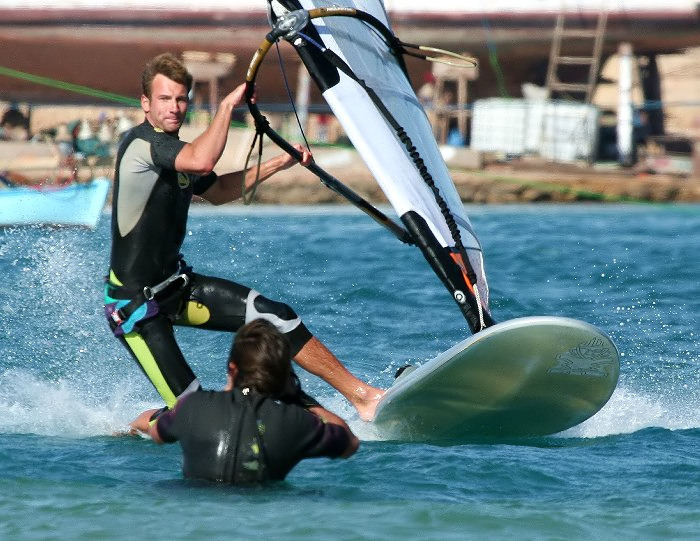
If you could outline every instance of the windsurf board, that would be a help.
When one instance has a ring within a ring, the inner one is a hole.
[[[383,439],[411,441],[462,441],[480,437],[519,437],[548,435],[566,430],[588,419],[600,410],[614,392],[619,376],[619,353],[614,343],[604,332],[585,322],[568,318],[548,316],[535,316],[509,320],[490,327],[457,344],[435,358],[399,376],[378,403],[374,423]]]

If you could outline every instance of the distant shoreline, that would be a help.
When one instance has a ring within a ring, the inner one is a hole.
[[[466,204],[564,203],[580,202],[617,203],[621,202],[700,203],[700,178],[687,175],[650,173],[639,166],[624,169],[616,164],[562,164],[527,158],[508,161],[499,161],[462,147],[446,160],[450,174],[461,199]],[[256,188],[254,199],[260,204],[289,205],[345,204],[345,200],[322,184],[318,178],[306,169],[296,166],[277,174]],[[375,205],[388,204],[388,200],[356,151],[349,147],[329,146],[314,148],[314,157],[319,165],[365,199]],[[58,158],[49,144],[40,154],[41,145],[24,143],[24,156],[8,142],[1,147],[7,156],[0,155],[0,170],[29,175],[26,183],[32,185],[43,184],[45,178],[53,178],[62,171],[68,176],[70,172],[58,167]],[[245,151],[249,145],[235,139],[236,143],[230,145],[216,170],[220,173],[243,167],[245,162]],[[92,164],[81,163],[77,170],[78,179],[83,182],[96,177],[114,178],[112,159]],[[265,156],[277,154],[279,149],[271,147],[265,149]],[[38,154],[31,156],[29,149]]]
[[[667,203],[700,203],[700,179],[670,175],[640,173],[632,170],[601,170],[582,166],[518,162],[498,163],[471,170],[450,168],[451,177],[464,204],[568,203],[581,202],[599,203],[644,202]],[[254,198],[258,203],[299,205],[344,203],[343,199],[325,186],[308,171],[295,167],[277,175],[258,187]],[[361,163],[337,168],[328,168],[329,172],[370,202],[374,204],[388,204],[387,199],[371,175]]]
[[[634,168],[623,168],[614,163],[593,165],[556,163],[537,158],[524,158],[507,161],[499,161],[492,157],[473,151],[467,147],[450,147],[445,158],[451,177],[464,204],[557,203],[586,202],[654,202],[659,203],[700,202],[700,178],[687,175],[655,174],[642,170],[640,164]],[[323,185],[317,177],[302,167],[293,167],[277,174],[257,188],[255,198],[258,203],[298,205],[346,203],[343,198]],[[314,157],[319,165],[372,204],[388,204],[387,198],[357,152],[350,147],[329,147],[314,148]]]

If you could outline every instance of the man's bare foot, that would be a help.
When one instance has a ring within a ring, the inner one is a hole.
[[[366,385],[357,389],[352,403],[358,412],[360,419],[364,421],[371,421],[374,417],[378,402],[386,391]]]

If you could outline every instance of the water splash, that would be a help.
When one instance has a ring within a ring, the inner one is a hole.
[[[98,396],[90,382],[83,385],[67,379],[49,381],[21,369],[10,369],[0,374],[0,433],[34,434],[48,436],[59,436],[79,438],[114,434],[126,430],[131,419],[144,410],[159,406],[134,398],[132,390],[141,386],[130,381],[112,382]]]
[[[700,410],[696,399],[688,403],[687,397],[680,397],[676,395],[662,396],[622,387],[618,387],[607,404],[594,416],[583,423],[561,434],[564,437],[572,437],[593,438],[619,434],[628,434],[648,428],[663,428],[671,430],[680,430],[700,427]]]

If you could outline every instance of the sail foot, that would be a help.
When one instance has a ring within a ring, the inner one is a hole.
[[[455,254],[448,248],[441,246],[433,234],[424,218],[414,211],[410,211],[401,216],[402,221],[433,270],[448,290],[457,304],[468,324],[472,333],[476,333],[495,323],[488,311],[479,303],[475,294],[475,285],[470,282],[467,276],[474,273],[468,270],[461,255]]]

